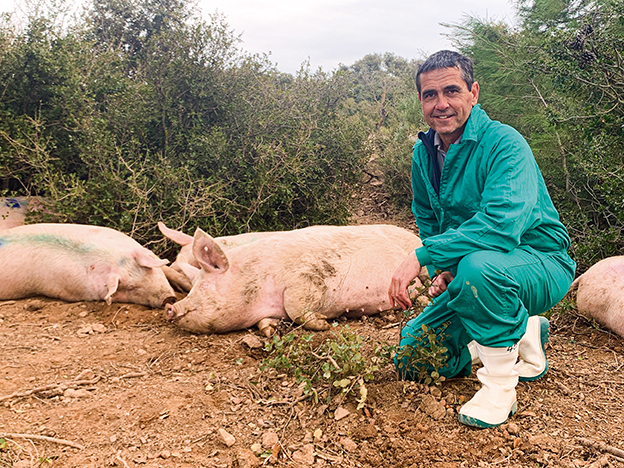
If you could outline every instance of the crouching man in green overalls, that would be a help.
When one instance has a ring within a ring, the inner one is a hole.
[[[412,207],[423,245],[405,259],[393,276],[389,290],[390,302],[407,309],[412,305],[406,288],[425,266],[433,280],[429,291],[435,301],[401,331],[401,345],[415,345],[423,324],[436,328],[448,323],[443,344],[448,350],[448,366],[438,373],[447,378],[470,374],[473,359],[480,359],[483,365],[476,374],[483,387],[459,411],[459,422],[481,428],[502,425],[517,409],[515,388],[519,380],[535,380],[546,372],[548,365],[543,348],[548,339],[548,321],[539,315],[556,305],[566,294],[574,277],[576,264],[567,254],[571,239],[559,219],[531,150],[522,136],[511,127],[490,119],[478,104],[479,86],[473,79],[471,60],[455,52],[442,50],[432,55],[421,65],[417,74],[417,89],[425,120],[431,128],[427,133],[421,133],[414,147],[411,174],[413,193]],[[409,369],[406,359],[396,364],[404,379],[417,379],[417,369]]]

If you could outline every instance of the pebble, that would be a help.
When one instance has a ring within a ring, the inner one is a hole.
[[[229,433],[223,429],[222,428],[218,431],[221,441],[228,447],[230,447],[235,444],[236,441],[234,436]]]
[[[90,392],[84,389],[77,389],[79,390],[69,388],[69,389],[65,390],[63,394],[64,397],[69,398],[83,398],[88,397],[90,396]]]
[[[516,435],[518,435],[520,431],[519,426],[516,424],[512,422],[511,422],[507,424],[506,430],[507,430],[509,434]]]
[[[272,431],[268,431],[262,435],[262,447],[266,449],[271,449],[275,444],[279,443],[279,439],[278,435],[274,432]]]
[[[338,421],[350,415],[350,413],[347,409],[340,407],[338,407],[335,412],[334,415],[334,419]]]
[[[314,464],[315,459],[314,452],[314,448],[313,444],[306,444],[299,450],[293,453],[292,458],[295,462],[306,466],[310,466]]]
[[[346,437],[339,440],[339,444],[347,451],[352,452],[356,450],[358,446],[357,445],[351,438]]]
[[[435,420],[439,420],[444,418],[447,414],[446,408],[442,405],[431,395],[424,395],[421,404],[420,409],[426,414],[430,416]]]
[[[264,346],[264,342],[255,335],[249,334],[242,339],[242,342],[246,344],[250,349],[256,349],[263,348]]]
[[[254,468],[260,466],[260,461],[252,451],[244,448],[240,448],[237,452],[237,456],[238,468]]]

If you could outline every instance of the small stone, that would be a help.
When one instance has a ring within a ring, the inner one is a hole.
[[[339,443],[346,451],[351,452],[355,451],[357,448],[357,444],[351,439],[347,437],[339,439]]]
[[[117,441],[117,436],[115,435],[111,435],[109,439],[111,443],[113,443]]]
[[[506,430],[507,430],[509,434],[514,435],[518,435],[520,431],[519,426],[516,424],[512,422],[511,422],[507,424]]]
[[[91,327],[93,332],[99,333],[103,333],[106,332],[106,328],[104,325],[100,324],[92,324]]]
[[[299,450],[293,453],[292,457],[293,461],[301,464],[306,466],[310,466],[314,464],[315,459],[314,452],[314,448],[313,444],[306,444]]]
[[[249,334],[242,339],[242,342],[246,344],[250,349],[256,349],[263,348],[264,346],[264,342],[259,338],[255,335]]]
[[[80,373],[75,379],[76,380],[91,380],[95,379],[96,376],[94,371],[90,369],[86,369]]]
[[[81,311],[83,312],[80,312],[79,317],[83,318],[87,316],[88,314],[89,313],[85,311]]]
[[[165,459],[167,459],[171,457],[171,452],[168,450],[164,450],[160,452],[159,457]]]
[[[78,389],[78,390],[69,388],[71,389],[64,390],[63,396],[67,398],[84,398],[90,396],[90,395],[89,391],[82,389]]]
[[[253,443],[250,448],[251,450],[254,454],[259,455],[263,452],[263,449],[262,444],[258,443]]]
[[[239,468],[254,468],[260,466],[260,461],[253,452],[247,449],[241,448],[237,451],[237,459]]]
[[[272,431],[268,431],[262,435],[262,447],[266,449],[271,449],[274,445],[279,443],[279,439],[278,435],[274,432]]]
[[[430,394],[435,397],[435,398],[440,399],[442,395],[442,391],[437,387],[432,387],[434,386],[430,387]]]
[[[24,307],[27,311],[37,311],[45,307],[46,303],[40,300],[32,300],[27,303]]]
[[[310,431],[306,431],[302,441],[304,443],[312,443],[314,439],[313,440],[313,435]]]
[[[370,439],[376,437],[378,431],[376,427],[372,424],[363,424],[354,428],[352,435],[357,439]]]
[[[423,412],[431,417],[435,420],[439,420],[444,418],[447,415],[446,408],[442,405],[431,395],[424,395],[421,404],[420,408]]]
[[[350,415],[350,413],[347,409],[340,407],[338,407],[335,412],[334,415],[334,419],[338,421]]]
[[[222,442],[228,447],[230,447],[235,444],[235,437],[223,429],[219,429],[218,433]]]
[[[93,333],[93,329],[92,329],[91,325],[85,325],[78,330],[77,333],[80,336],[85,336]]]
[[[316,429],[313,434],[314,440],[317,443],[321,440],[323,432],[320,428],[318,429]]]
[[[138,355],[143,355],[147,354],[147,351],[143,349],[138,349],[137,352]]]

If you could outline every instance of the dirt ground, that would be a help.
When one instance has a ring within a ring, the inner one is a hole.
[[[484,467],[624,467],[624,339],[597,327],[575,311],[573,297],[564,300],[551,317],[551,342],[547,349],[550,371],[536,382],[517,385],[519,412],[500,428],[479,430],[458,424],[456,410],[480,388],[474,372],[470,378],[450,379],[437,388],[399,381],[390,365],[376,372],[363,408],[357,411],[355,396],[318,405],[302,397],[293,375],[258,370],[261,360],[269,355],[257,343],[266,340],[256,329],[214,336],[194,335],[176,329],[163,319],[163,312],[136,305],[93,303],[69,303],[43,298],[0,302],[0,467],[224,467]],[[338,321],[335,331],[348,325],[354,333],[387,343],[397,343],[399,330],[395,313],[385,313],[369,320]],[[371,217],[365,205],[358,215],[360,222],[410,223],[409,217],[395,214]],[[366,203],[379,206],[384,201],[371,196]],[[331,336],[331,332],[321,332],[315,339]],[[289,331],[285,323],[278,333]]]

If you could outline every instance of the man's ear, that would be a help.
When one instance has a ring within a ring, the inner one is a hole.
[[[479,95],[479,85],[477,81],[474,81],[471,88],[470,92],[472,95],[472,104],[473,106],[477,104]]]

